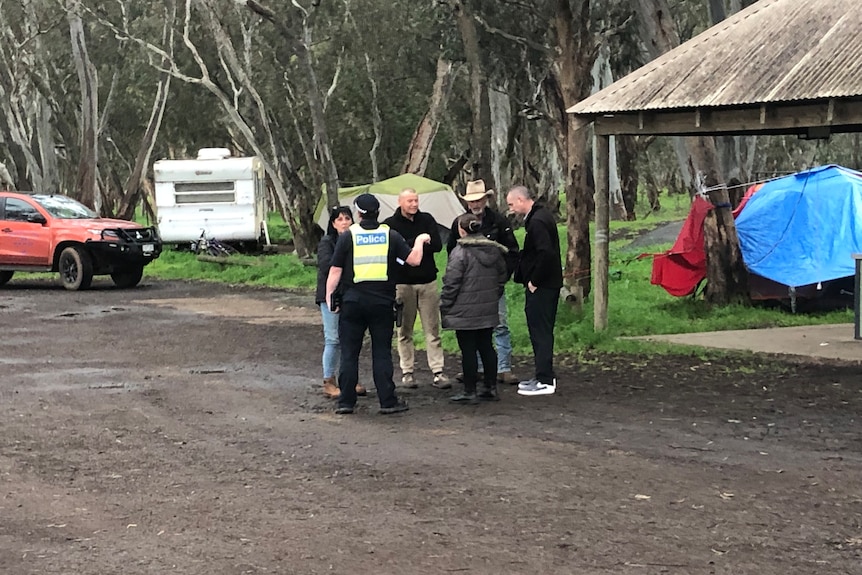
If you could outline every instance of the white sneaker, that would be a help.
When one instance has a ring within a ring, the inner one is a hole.
[[[556,379],[554,379],[552,384],[546,384],[534,379],[526,382],[521,382],[519,385],[518,394],[527,396],[550,395],[555,393],[556,385]]]
[[[531,379],[519,382],[518,389],[531,389],[535,387],[540,382],[535,378],[531,378]]]

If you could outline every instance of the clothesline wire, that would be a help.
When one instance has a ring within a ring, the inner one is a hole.
[[[747,188],[751,186],[768,182],[785,176],[776,176],[771,178],[757,180],[739,184],[729,185],[721,184],[707,188],[703,188],[700,184],[698,186],[699,190],[696,194],[705,197],[707,193],[724,188],[725,189],[733,189],[742,187]]]

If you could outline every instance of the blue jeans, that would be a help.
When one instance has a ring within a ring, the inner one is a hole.
[[[496,347],[497,359],[497,370],[498,374],[504,372],[511,372],[512,368],[511,361],[512,350],[511,337],[508,325],[508,318],[506,297],[505,292],[498,301],[498,325],[493,329],[493,334]]]
[[[500,298],[498,302],[498,324],[493,330],[493,334],[497,357],[497,373],[512,372],[511,362],[512,348],[510,331],[508,327],[507,306],[505,292]],[[478,370],[483,371],[483,363],[480,356],[478,359]]]
[[[321,312],[323,327],[324,341],[324,345],[322,357],[323,377],[325,379],[335,377],[338,371],[341,350],[340,346],[338,330],[338,314],[331,312],[328,305],[321,303],[319,305]]]

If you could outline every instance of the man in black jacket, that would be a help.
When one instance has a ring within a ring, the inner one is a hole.
[[[556,379],[553,365],[554,343],[554,328],[560,292],[563,284],[560,243],[555,219],[549,210],[537,202],[525,186],[515,186],[507,193],[507,204],[512,212],[525,216],[525,226],[526,232],[518,266],[514,273],[514,281],[525,285],[525,312],[529,334],[534,353],[535,377],[520,383],[518,393],[526,396],[554,394],[556,387]]]
[[[415,190],[407,188],[400,193],[398,200],[399,206],[393,215],[384,221],[392,230],[398,231],[410,245],[419,234],[428,234],[431,239],[425,246],[421,263],[416,267],[401,267],[396,276],[396,298],[404,304],[402,324],[398,332],[398,347],[403,387],[416,388],[417,384],[414,377],[414,359],[415,353],[413,334],[417,311],[420,317],[425,337],[427,361],[433,375],[432,385],[441,389],[451,388],[450,380],[444,373],[444,356],[440,336],[439,292],[437,281],[437,269],[433,255],[443,249],[437,222],[431,214],[419,210],[419,197]]]
[[[493,190],[486,190],[484,180],[467,181],[465,193],[459,197],[466,203],[468,213],[472,213],[479,219],[480,225],[479,233],[509,249],[505,257],[507,266],[508,279],[517,267],[519,259],[519,247],[510,224],[507,218],[487,205],[488,196],[493,194]],[[518,380],[512,373],[511,355],[512,347],[508,319],[505,292],[498,301],[498,314],[499,324],[494,328],[493,333],[497,356],[497,383],[517,384]],[[451,254],[459,239],[458,226],[458,217],[452,224],[447,244],[447,252]]]

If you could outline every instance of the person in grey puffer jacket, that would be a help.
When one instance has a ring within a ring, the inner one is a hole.
[[[443,329],[454,329],[461,353],[464,391],[450,399],[455,403],[475,403],[481,400],[497,401],[496,376],[497,357],[492,344],[492,331],[498,324],[498,301],[503,292],[508,276],[505,256],[508,248],[480,234],[480,223],[475,215],[469,213],[458,217],[458,231],[461,237],[449,256],[440,297],[440,307]],[[476,392],[478,369],[477,351],[482,360],[484,371],[483,388],[480,394]]]

